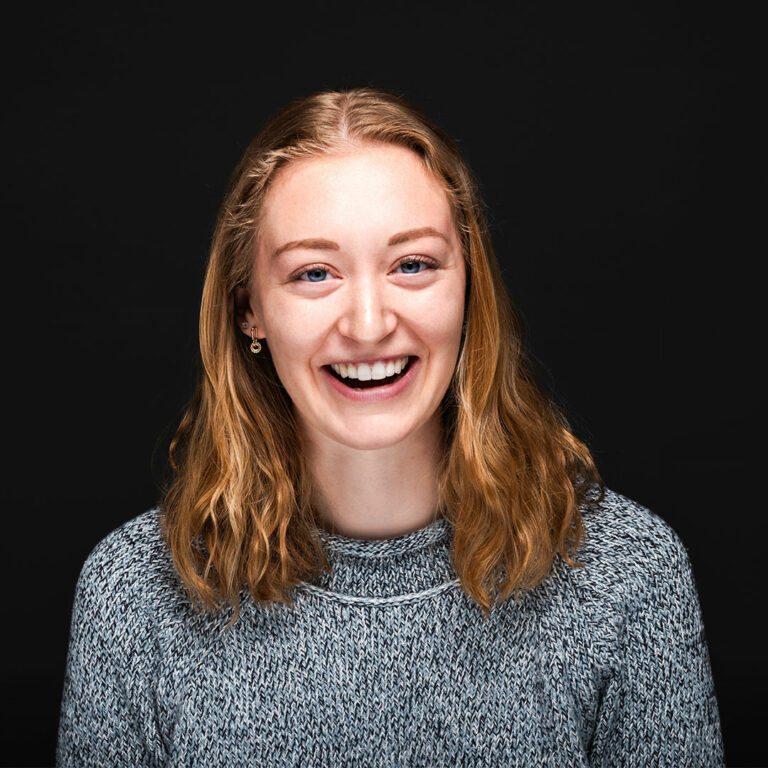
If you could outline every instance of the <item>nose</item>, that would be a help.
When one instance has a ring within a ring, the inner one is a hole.
[[[344,297],[344,305],[337,324],[339,333],[361,345],[375,345],[391,334],[397,324],[397,318],[386,286],[380,284],[372,278],[350,284],[347,293]]]

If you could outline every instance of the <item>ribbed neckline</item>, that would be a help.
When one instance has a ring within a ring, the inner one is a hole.
[[[330,573],[324,573],[312,586],[340,597],[381,599],[415,595],[433,590],[454,580],[456,576],[450,556],[453,527],[444,517],[412,532],[388,539],[361,539],[330,532],[323,529],[315,529],[332,569]]]
[[[448,532],[448,523],[444,518],[440,518],[434,522],[412,532],[391,538],[379,539],[365,539],[349,537],[322,529],[315,529],[326,547],[340,553],[354,555],[358,557],[370,557],[374,558],[390,556],[421,548],[444,537]]]

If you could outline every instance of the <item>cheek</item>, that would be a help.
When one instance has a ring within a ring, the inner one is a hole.
[[[444,371],[441,376],[447,375],[452,371],[456,364],[461,341],[462,318],[460,314],[435,312],[409,324],[416,336],[424,346],[424,350],[428,360],[437,365],[440,371]]]
[[[321,312],[309,305],[301,305],[295,302],[274,300],[265,302],[265,324],[266,337],[277,373],[284,384],[302,376],[305,371],[310,368],[313,357],[325,337],[327,328]]]
[[[270,336],[275,343],[284,343],[292,345],[300,344],[304,345],[309,344],[313,335],[317,335],[319,328],[320,315],[312,302],[291,301],[289,297],[284,297],[277,294],[264,296],[264,305],[265,327],[269,340]]]
[[[455,284],[450,286],[446,286],[446,290],[426,298],[425,302],[420,302],[413,307],[413,311],[409,313],[413,326],[420,329],[421,336],[426,340],[440,349],[432,350],[434,354],[440,353],[453,355],[457,352],[460,340],[464,316],[464,287]]]

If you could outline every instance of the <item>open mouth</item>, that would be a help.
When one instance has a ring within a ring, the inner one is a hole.
[[[332,375],[343,384],[348,387],[354,389],[367,389],[390,385],[397,381],[405,375],[410,367],[413,357],[409,356],[406,364],[400,372],[388,377],[381,379],[362,380],[347,377],[345,378],[335,372],[329,365],[325,366]]]

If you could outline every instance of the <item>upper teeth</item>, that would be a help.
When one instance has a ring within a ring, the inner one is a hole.
[[[356,365],[348,364],[333,364],[329,367],[343,378],[348,378],[357,379],[361,381],[372,380],[379,380],[400,373],[407,363],[409,358],[406,356],[395,360],[385,361],[377,361],[370,365],[366,363],[361,363]]]

